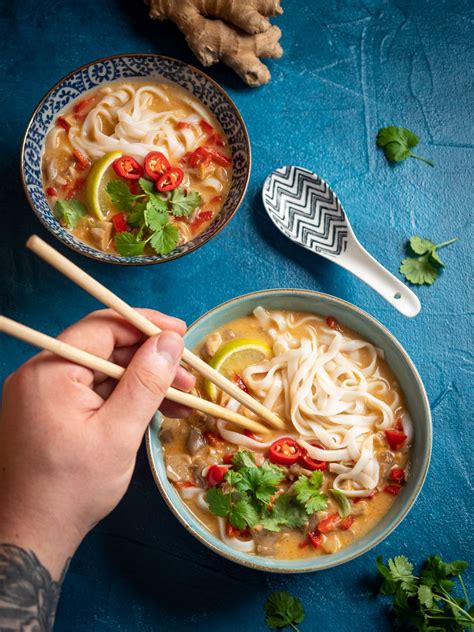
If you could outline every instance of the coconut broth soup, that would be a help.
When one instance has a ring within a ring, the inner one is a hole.
[[[46,137],[42,159],[43,187],[53,212],[62,225],[83,241],[100,250],[124,255],[157,254],[165,255],[178,246],[191,240],[209,225],[222,208],[230,187],[232,176],[232,160],[225,135],[216,118],[199,100],[186,90],[174,83],[132,80],[120,81],[106,83],[75,100],[57,117]]]
[[[163,419],[160,434],[168,477],[190,509],[210,531],[236,550],[283,559],[294,559],[334,553],[373,528],[401,493],[409,471],[409,447],[413,437],[412,425],[398,384],[378,349],[329,317],[325,319],[314,314],[278,311],[269,312],[259,307],[252,315],[238,319],[210,334],[196,350],[208,362],[279,415],[287,424],[287,432],[275,431],[260,437],[197,411],[187,420]],[[243,414],[251,415],[234,400],[197,374],[196,390],[200,397],[211,399]]]

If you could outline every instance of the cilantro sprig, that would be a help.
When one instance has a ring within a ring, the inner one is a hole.
[[[423,161],[432,167],[434,167],[433,161],[414,154],[411,150],[418,145],[420,138],[414,133],[406,128],[394,126],[390,126],[379,129],[376,141],[378,146],[382,148],[387,159],[393,162],[400,162],[410,157]]]
[[[61,224],[70,229],[74,229],[81,218],[86,215],[86,206],[77,200],[57,200],[53,210],[54,214]]]
[[[239,529],[252,528],[258,524],[270,531],[279,532],[282,527],[297,528],[305,526],[308,521],[308,515],[326,508],[328,499],[320,490],[323,480],[322,472],[314,472],[310,479],[301,475],[288,492],[280,493],[279,486],[285,477],[285,472],[279,466],[266,461],[261,466],[257,466],[253,454],[245,449],[235,453],[232,463],[233,468],[227,472],[222,487],[212,487],[207,493],[207,501],[211,512],[226,519],[235,527]]]
[[[131,193],[127,184],[122,180],[111,180],[106,187],[106,191],[115,207],[127,213],[127,223],[133,228],[135,232],[120,232],[115,235],[115,245],[118,252],[124,256],[138,256],[144,254],[147,243],[160,255],[168,254],[177,246],[179,238],[179,232],[175,224],[170,221],[170,216],[181,217],[189,216],[201,203],[201,196],[196,191],[187,192],[182,188],[175,189],[168,198],[155,190],[152,181],[140,177],[139,183],[142,193]]]
[[[327,496],[320,491],[324,478],[323,471],[317,470],[312,473],[311,477],[301,476],[298,479],[294,484],[293,488],[296,493],[296,497],[304,507],[308,515],[312,515],[314,513],[325,509],[327,505]]]
[[[409,240],[409,251],[416,256],[405,257],[402,261],[400,267],[400,271],[410,283],[419,285],[424,284],[430,285],[439,277],[440,270],[445,266],[437,251],[441,248],[454,243],[457,239],[457,237],[441,243],[436,244],[429,240],[418,236],[412,236]]]
[[[301,601],[290,593],[286,591],[278,591],[270,594],[267,599],[264,605],[266,613],[266,624],[272,630],[284,628],[288,626],[292,628],[295,632],[300,632],[296,624],[300,623],[304,620],[305,614],[303,606]]]
[[[403,629],[410,628],[424,632],[429,630],[434,632],[470,630],[474,629],[474,606],[470,605],[469,598],[461,574],[468,566],[467,562],[461,560],[445,563],[439,555],[432,555],[426,561],[419,576],[414,575],[414,565],[404,556],[398,556],[388,560],[385,565],[381,556],[376,561],[377,568],[383,579],[380,589],[381,594],[393,596],[393,612]],[[452,595],[457,577],[463,594],[462,598]]]

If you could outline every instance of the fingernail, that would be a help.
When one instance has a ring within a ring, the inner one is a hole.
[[[166,362],[173,365],[177,363],[182,354],[183,346],[182,338],[176,333],[168,331],[163,331],[157,339],[156,350]]]

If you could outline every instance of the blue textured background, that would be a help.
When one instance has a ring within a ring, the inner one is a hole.
[[[472,545],[472,403],[468,394],[472,382],[471,325],[472,210],[473,96],[471,81],[474,63],[472,27],[474,8],[470,0],[322,0],[318,2],[286,0],[284,15],[274,21],[283,29],[284,58],[271,64],[272,82],[259,90],[248,89],[222,65],[208,72],[230,92],[247,123],[253,147],[253,171],[246,199],[232,223],[208,245],[186,258],[147,269],[123,269],[76,258],[78,263],[134,305],[154,307],[191,321],[220,302],[250,290],[290,286],[326,291],[353,302],[376,316],[393,331],[414,359],[426,384],[434,415],[434,452],[427,482],[410,516],[385,543],[349,565],[317,574],[285,577],[250,571],[216,557],[187,534],[165,506],[155,488],[142,450],[131,487],[120,506],[88,536],[74,559],[64,587],[57,618],[58,631],[175,630],[215,631],[264,630],[262,603],[270,590],[285,588],[302,597],[308,616],[301,630],[329,629],[347,632],[390,629],[385,600],[374,597],[374,557],[405,553],[419,561],[433,551],[469,560]],[[23,130],[37,101],[50,86],[73,68],[103,55],[127,52],[158,52],[196,63],[174,25],[152,23],[139,0],[61,2],[50,0],[4,0],[1,6],[1,202],[1,310],[12,317],[53,334],[98,306],[92,299],[24,250],[24,241],[32,231],[48,238],[25,201],[18,176],[18,151]],[[336,189],[361,241],[389,269],[396,273],[407,236],[416,233],[440,241],[459,235],[460,241],[443,252],[448,267],[433,287],[417,289],[423,308],[417,319],[407,320],[348,272],[287,242],[269,223],[259,199],[264,178],[271,169],[293,162],[314,169]],[[389,124],[405,125],[423,138],[419,153],[436,161],[435,169],[413,160],[391,168],[374,145],[377,128]],[[0,378],[32,354],[31,348],[5,338],[1,339]]]

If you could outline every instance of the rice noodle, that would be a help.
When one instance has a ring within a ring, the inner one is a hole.
[[[196,113],[184,117],[184,112],[169,106],[170,102],[165,90],[154,84],[142,85],[131,82],[118,84],[106,91],[102,91],[102,96],[88,113],[84,121],[74,120],[68,134],[70,144],[93,161],[109,152],[119,150],[137,157],[144,158],[149,151],[160,151],[166,155],[172,163],[176,163],[187,152],[191,152],[204,142],[206,135],[198,124],[202,118],[212,125],[208,112],[198,101],[184,94],[181,101]],[[191,127],[175,128],[178,121],[191,123]],[[160,100],[161,111],[156,111],[155,98]]]
[[[273,339],[274,358],[248,367],[243,372],[243,378],[253,393],[259,397],[267,408],[289,419],[291,423],[291,432],[280,436],[295,438],[313,459],[329,462],[329,470],[335,474],[334,487],[350,497],[361,497],[369,495],[379,483],[380,470],[374,447],[374,434],[393,426],[401,395],[381,376],[379,366],[380,350],[367,341],[350,338],[326,325],[322,318],[310,315],[296,320],[294,315],[256,307],[254,314],[260,325]],[[222,420],[217,422],[219,431],[224,439],[234,444],[257,451],[267,449],[276,438],[269,442],[259,442],[232,430]],[[411,420],[406,414],[401,421],[409,443],[413,435]],[[228,406],[236,410],[239,406],[235,400],[230,400]],[[297,327],[304,332],[296,338],[293,332]],[[363,365],[361,351],[368,360]],[[323,447],[316,447],[310,442],[316,442]],[[391,399],[390,405],[382,398]]]

